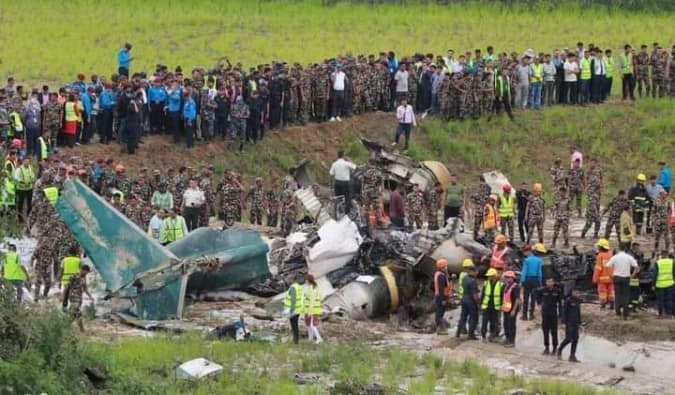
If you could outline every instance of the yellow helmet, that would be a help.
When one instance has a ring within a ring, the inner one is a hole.
[[[486,273],[486,277],[491,277],[498,276],[498,273],[496,269],[492,268],[489,268]]]
[[[470,268],[474,267],[474,264],[471,258],[465,258],[462,264],[463,269],[464,268]]]
[[[647,180],[645,174],[641,173],[637,175],[637,181],[642,182],[646,182]]]
[[[610,244],[608,240],[604,238],[602,238],[598,240],[597,246],[606,250],[609,250],[610,248]]]
[[[543,243],[536,243],[533,249],[534,249],[535,252],[541,253],[545,253],[548,251]]]

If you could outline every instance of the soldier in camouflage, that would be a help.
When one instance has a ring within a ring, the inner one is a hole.
[[[180,167],[177,175],[171,180],[172,184],[172,188],[170,190],[174,197],[174,207],[182,207],[183,195],[187,187],[189,178],[187,175],[187,168],[183,166]]]
[[[554,205],[560,197],[560,189],[563,188],[567,189],[567,175],[565,170],[561,164],[562,162],[560,158],[556,158],[554,162],[554,166],[549,169],[549,173],[553,182],[554,190]]]
[[[639,96],[642,97],[643,85],[644,85],[647,97],[649,97],[651,88],[650,85],[649,75],[650,57],[647,51],[647,46],[642,44],[641,51],[635,56],[636,74],[636,82]]]
[[[136,179],[132,181],[131,189],[131,193],[135,195],[141,202],[150,202],[152,194],[151,188],[148,182],[147,177],[147,169],[142,169],[140,175]]]
[[[312,119],[312,105],[313,101],[312,96],[312,72],[310,68],[306,68],[308,69],[301,73],[299,85],[300,85],[300,122],[304,124]]]
[[[581,217],[582,209],[582,196],[584,191],[584,187],[585,177],[584,171],[581,167],[581,163],[579,159],[576,159],[574,163],[572,168],[569,172],[569,176],[568,180],[570,201],[574,203],[579,217]]]
[[[260,177],[255,178],[255,184],[250,187],[248,192],[246,196],[246,201],[251,201],[250,213],[250,224],[263,225],[263,214],[265,211],[265,191],[263,183],[263,179]]]
[[[659,46],[657,48],[652,61],[652,97],[655,98],[657,97],[662,98],[668,95],[669,87],[669,80],[668,75],[670,71],[671,56]],[[675,78],[671,74],[670,78]]]
[[[281,219],[281,227],[283,236],[287,236],[294,231],[296,225],[298,212],[298,205],[294,194],[295,192],[294,181],[289,177],[285,180],[283,189],[281,193],[281,204],[282,208]]]
[[[209,226],[209,219],[213,212],[214,200],[215,200],[212,180],[212,176],[213,172],[210,168],[203,168],[201,171],[201,178],[199,182],[199,188],[203,191],[205,198],[205,203],[202,205],[200,215],[200,223],[205,226]]]
[[[324,122],[327,118],[327,103],[329,88],[328,72],[327,67],[324,63],[320,68],[316,68],[314,74],[312,82],[312,97],[314,101],[314,110],[315,120],[318,122]]]
[[[535,227],[537,228],[538,238],[539,243],[544,243],[543,231],[543,227],[545,219],[545,202],[542,196],[542,189],[541,184],[535,184],[533,193],[529,197],[526,209],[526,216],[528,227],[527,244],[530,244]]]
[[[215,137],[214,131],[215,121],[215,111],[218,106],[215,100],[217,93],[215,89],[215,82],[211,76],[207,82],[207,87],[203,88],[200,93],[200,129],[202,132],[202,137],[207,141]]]
[[[442,206],[442,200],[443,190],[440,182],[436,182],[433,189],[429,192],[427,201],[426,205],[427,209],[428,230],[439,230],[439,223],[438,219],[439,215],[439,211]]]
[[[425,201],[423,192],[419,188],[418,184],[413,184],[413,190],[407,195],[405,203],[407,204],[407,215],[408,221],[410,226],[416,226],[417,229],[422,229],[423,222],[422,218],[425,210]]]
[[[585,215],[585,223],[583,229],[581,233],[581,237],[583,240],[593,224],[594,229],[594,233],[593,238],[596,239],[599,237],[599,232],[601,224],[601,220],[600,203],[599,195],[595,194],[589,194],[587,204]]]
[[[265,209],[267,215],[266,226],[276,228],[278,225],[280,206],[280,195],[277,189],[278,187],[278,178],[274,177],[270,185],[266,190],[264,199]]]
[[[669,226],[668,222],[671,215],[671,203],[668,199],[667,191],[661,189],[659,196],[654,203],[652,210],[652,221],[655,238],[654,252],[659,252],[660,239],[663,237],[665,244],[665,250],[670,250],[671,242],[669,235]]]
[[[81,332],[84,332],[84,328],[82,320],[82,314],[81,309],[83,301],[83,295],[85,294],[92,300],[94,299],[89,292],[86,281],[86,277],[90,272],[90,267],[87,265],[83,265],[79,274],[71,277],[67,286],[68,288],[67,294],[68,296],[69,310],[71,321],[76,321]]]
[[[450,116],[450,76],[445,72],[438,94],[438,98],[440,111],[440,116],[442,120],[448,121]]]
[[[363,206],[366,213],[372,210],[374,211],[376,220],[378,224],[381,223],[381,215],[380,211],[381,201],[381,196],[384,178],[375,161],[372,159],[368,162],[361,181],[361,197]]]
[[[602,213],[601,217],[608,213],[609,215],[605,227],[605,231],[604,238],[610,239],[611,232],[614,227],[619,238],[620,233],[620,217],[625,208],[630,206],[630,202],[627,198],[625,190],[620,190],[617,195],[610,203]]]
[[[121,211],[129,220],[135,224],[141,229],[145,229],[146,223],[145,213],[143,207],[139,203],[137,198],[134,194],[128,195],[127,200],[123,206]]]
[[[474,240],[478,240],[478,234],[482,224],[483,218],[483,210],[489,196],[491,192],[489,185],[485,181],[485,179],[481,176],[477,190],[471,194],[470,198],[473,208],[474,215],[473,232],[473,236]]]
[[[52,142],[50,142],[52,147],[56,146],[55,141],[61,129],[61,125],[63,118],[63,105],[60,105],[57,100],[57,94],[53,92],[49,94],[49,101],[46,105],[43,111],[44,115],[44,120],[43,124],[44,130],[50,130]]]
[[[554,213],[555,217],[553,238],[552,241],[552,246],[554,249],[561,229],[564,242],[564,247],[569,248],[569,224],[571,208],[571,203],[568,197],[566,188],[562,187],[559,192],[560,193],[558,201],[555,202]]]

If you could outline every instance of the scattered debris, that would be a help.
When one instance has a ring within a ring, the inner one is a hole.
[[[622,370],[628,372],[635,372],[635,367],[632,365],[627,365],[623,367]]]
[[[624,377],[622,376],[614,376],[600,383],[599,384],[599,385],[608,386],[614,386],[618,384],[624,380]]]
[[[206,359],[202,358],[197,358],[184,363],[178,366],[175,371],[176,377],[181,379],[194,381],[216,376],[222,372],[223,368],[222,366]]]
[[[610,362],[609,365],[609,367],[613,369],[614,368],[616,368],[616,364],[614,362]]]

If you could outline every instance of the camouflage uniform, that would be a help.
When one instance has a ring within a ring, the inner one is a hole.
[[[570,200],[567,196],[561,195],[555,205],[554,209],[555,217],[553,238],[552,243],[552,247],[555,248],[557,239],[560,231],[562,230],[562,234],[564,241],[564,247],[569,247],[569,239],[568,232],[570,216],[571,206]]]
[[[458,84],[459,96],[459,119],[463,120],[471,115],[472,107],[473,99],[472,101],[473,89],[472,87],[473,83],[473,76],[467,74],[464,78],[460,79]]]
[[[419,80],[418,73],[414,70],[413,66],[409,71],[408,86],[409,98],[408,102],[414,107],[416,104],[418,90]]]
[[[438,212],[441,206],[441,196],[442,192],[438,192],[436,189],[432,189],[428,195],[427,204],[427,208],[428,230],[439,230],[438,216]]]
[[[54,102],[50,101],[44,108],[44,130],[50,130],[52,138],[54,140],[60,131],[63,117],[63,106],[58,104],[58,102]]]
[[[449,112],[448,119],[452,120],[459,119],[459,116],[461,97],[462,94],[460,90],[463,84],[459,74],[454,74],[451,78],[449,96]]]
[[[327,70],[321,69],[316,70],[312,83],[312,97],[314,101],[314,113],[317,121],[321,122],[326,120],[327,114],[327,97],[328,81]]]
[[[440,115],[443,120],[449,120],[450,114],[450,78],[446,75],[443,80],[439,89],[438,96]]]
[[[561,165],[557,165],[550,168],[549,172],[553,182],[554,188],[554,205],[560,197],[560,188],[567,187],[567,177],[565,169]]]
[[[636,83],[638,91],[639,96],[642,97],[642,89],[644,84],[646,92],[646,96],[650,96],[650,92],[649,69],[650,61],[649,54],[640,52],[635,56],[636,68]]]
[[[137,225],[140,229],[145,230],[146,222],[144,216],[144,212],[143,207],[137,204],[133,205],[132,204],[128,204],[123,207],[122,212],[130,221]]]
[[[537,228],[538,238],[539,243],[543,243],[543,233],[544,217],[545,203],[543,197],[532,194],[529,198],[527,208],[528,235],[527,242],[529,244],[531,240],[535,227]]]
[[[417,191],[413,191],[408,194],[406,199],[406,203],[408,207],[408,222],[411,226],[415,226],[419,229],[421,229],[423,224],[423,220],[422,219],[424,211],[425,206],[424,195],[422,191],[418,190]]]
[[[204,226],[208,226],[210,217],[212,213],[214,202],[214,194],[213,185],[210,176],[203,176],[199,183],[199,187],[204,193],[205,199],[205,203],[201,208],[200,217],[200,221]]]
[[[379,85],[379,109],[385,111],[389,110],[390,87],[390,83],[391,77],[388,68],[384,67],[380,70],[378,77]]]
[[[569,171],[569,175],[568,184],[569,182],[570,202],[574,203],[579,216],[581,216],[582,208],[582,196],[584,188],[584,170],[581,168],[573,168]]]
[[[352,72],[352,97],[352,110],[353,114],[359,114],[364,112],[364,108],[363,93],[363,84],[362,69],[360,65],[356,65],[356,66]]]
[[[184,193],[187,188],[188,181],[186,177],[182,175],[177,175],[173,181],[173,190],[171,191],[174,197],[174,207],[180,208],[182,206],[183,196]]]
[[[48,238],[43,236],[38,239],[37,246],[33,253],[32,260],[34,263],[35,282],[33,291],[35,301],[38,301],[41,295],[40,291],[43,284],[45,286],[42,295],[46,298],[52,285],[52,277],[53,263],[51,249],[52,249],[51,242]],[[44,224],[44,226],[48,226],[48,224]]]
[[[300,112],[301,116],[300,121],[304,123],[310,121],[312,117],[312,75],[310,70],[306,70],[308,71],[303,72],[300,79],[300,89],[301,95],[300,108]]]
[[[200,113],[201,121],[200,128],[202,132],[202,136],[207,139],[214,137],[215,112],[215,108],[217,105],[215,101],[215,96],[210,96],[208,87],[201,90],[200,101]]]
[[[669,226],[668,221],[671,214],[671,203],[664,197],[659,197],[654,202],[652,210],[652,222],[654,230],[655,240],[655,251],[659,253],[659,245],[661,237],[663,237],[665,242],[665,249],[670,250],[671,241],[668,233],[669,231]]]
[[[293,188],[292,188],[288,182],[281,194],[282,214],[282,222],[281,226],[282,230],[284,236],[288,236],[291,232],[292,233],[296,224],[297,218],[297,206]]]
[[[231,178],[222,184],[220,200],[221,203],[220,208],[220,212],[225,222],[225,227],[231,227],[238,219],[241,208],[241,188]]]
[[[487,72],[484,76],[481,82],[480,103],[482,114],[487,116],[488,118],[491,117],[494,111],[495,91],[494,81],[494,77],[493,73]]]
[[[267,208],[267,220],[266,224],[268,227],[272,227],[276,228],[278,225],[280,202],[280,197],[274,185],[265,191],[265,201]]]
[[[604,211],[603,215],[608,212],[609,213],[605,228],[605,233],[604,237],[609,240],[613,226],[615,228],[618,238],[620,234],[620,218],[621,214],[626,206],[630,206],[629,200],[624,197],[624,198],[615,197],[610,203]]]
[[[594,238],[597,240],[601,224],[600,199],[598,194],[588,194],[588,200],[585,215],[585,224],[582,231],[581,236],[582,239],[585,238],[586,234],[591,227],[591,225],[594,225]]]
[[[300,87],[298,81],[295,77],[290,77],[288,82],[290,86],[290,97],[288,100],[289,104],[289,108],[287,112],[287,124],[291,124],[296,122],[296,117],[298,113],[300,108],[299,91]]]
[[[483,79],[482,72],[473,77],[471,83],[469,99],[469,114],[473,120],[477,120],[481,115],[481,101],[483,84],[482,77]]]
[[[122,192],[126,198],[127,200],[131,193],[131,180],[124,174],[116,174],[115,181],[115,188],[116,188]]]
[[[263,216],[265,205],[265,191],[263,185],[252,185],[249,190],[247,196],[247,200],[251,199],[250,218],[250,223],[252,224],[263,225]]]
[[[367,213],[372,208],[375,213],[377,223],[381,223],[380,207],[381,203],[380,196],[380,187],[383,181],[383,176],[379,169],[374,164],[368,164],[363,176],[362,180],[361,193],[362,203]]]
[[[652,63],[652,97],[656,98],[658,93],[658,97],[662,98],[668,95],[668,62],[670,55],[665,51],[655,54]],[[672,74],[670,78],[673,78]]]
[[[137,197],[141,202],[149,203],[151,198],[152,193],[151,188],[144,178],[139,178],[132,183],[131,189],[131,193]]]
[[[478,239],[478,235],[483,219],[483,210],[490,192],[490,187],[485,183],[480,183],[478,189],[470,196],[470,200],[473,206],[474,215],[473,234],[474,239]]]
[[[83,301],[83,295],[86,288],[86,280],[80,275],[75,275],[70,278],[68,285],[68,298],[71,321],[77,321],[79,327],[82,332],[84,330],[82,320],[81,308]]]

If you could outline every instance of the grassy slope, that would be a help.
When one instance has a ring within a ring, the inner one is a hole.
[[[3,51],[0,60],[0,75],[15,74],[20,81],[70,81],[78,72],[107,74],[116,69],[116,52],[125,40],[132,42],[137,59],[132,69],[152,69],[157,62],[189,68],[196,65],[211,67],[219,57],[227,56],[248,66],[276,59],[308,63],[349,51],[355,55],[393,49],[400,53],[427,52],[443,53],[450,47],[458,51],[494,45],[496,50],[524,50],[528,47],[543,51],[575,45],[578,40],[618,50],[626,42],[637,44],[668,40],[675,36],[671,13],[649,14],[629,14],[621,11],[565,9],[507,12],[491,6],[353,6],[345,3],[334,7],[322,7],[318,0],[299,1],[291,6],[284,2],[225,1],[207,0],[182,1],[154,0],[147,1],[119,0],[113,8],[108,2],[85,0],[55,2],[46,0],[0,1],[0,34]]]

